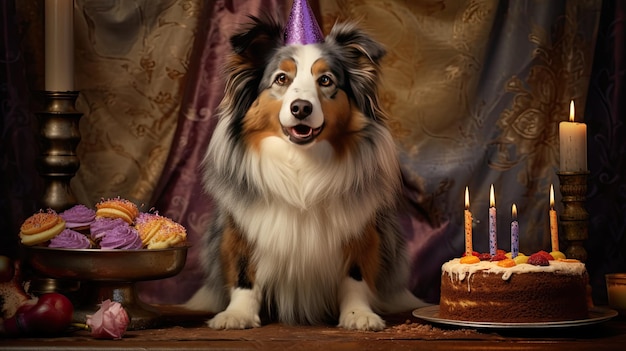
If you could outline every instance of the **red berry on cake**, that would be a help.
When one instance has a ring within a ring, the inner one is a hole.
[[[482,261],[490,261],[492,257],[489,253],[482,253],[477,257]]]
[[[554,257],[550,254],[543,250],[540,251],[536,253],[546,258],[548,261],[553,260],[554,260]]]
[[[477,256],[477,258],[480,254],[480,253],[476,251],[472,251],[472,256]],[[463,257],[467,255],[466,252],[464,252],[461,257]]]
[[[549,266],[549,260],[543,255],[539,253],[536,253],[531,255],[528,259],[527,263],[532,265],[541,266]]]
[[[491,258],[491,261],[500,261],[508,258],[506,256],[504,252],[499,252]]]

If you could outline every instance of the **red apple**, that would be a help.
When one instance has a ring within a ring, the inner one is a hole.
[[[50,335],[57,334],[65,330],[72,323],[73,310],[73,306],[69,299],[63,295],[58,293],[47,293],[41,295],[35,304],[29,303],[28,302],[19,307],[15,315],[4,322],[4,328],[9,335]]]

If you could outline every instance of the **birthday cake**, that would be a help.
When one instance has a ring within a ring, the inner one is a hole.
[[[480,260],[477,256],[471,255],[453,259],[443,264],[442,271],[439,317],[446,319],[461,320],[476,322],[509,323],[549,322],[588,319],[588,303],[587,295],[588,275],[584,264],[577,260],[561,258],[555,259],[548,253],[543,251],[527,257],[522,254],[517,261],[499,254],[497,259]]]

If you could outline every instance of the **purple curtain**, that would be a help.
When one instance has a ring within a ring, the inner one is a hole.
[[[12,257],[16,256],[18,239],[17,235],[22,221],[38,209],[39,196],[42,188],[42,181],[36,169],[36,161],[38,153],[36,131],[37,125],[35,116],[32,111],[32,101],[25,69],[23,53],[20,46],[20,33],[22,28],[16,17],[15,0],[7,0],[0,3],[0,23],[2,32],[0,36],[0,126],[1,130],[0,143],[0,227],[4,229],[0,234],[0,254]]]
[[[207,229],[212,205],[209,197],[203,192],[199,166],[208,145],[215,124],[214,113],[223,95],[223,81],[222,66],[230,46],[228,39],[239,24],[247,22],[247,15],[259,15],[259,11],[270,8],[280,11],[281,7],[278,0],[255,0],[253,1],[216,1],[205,6],[201,18],[206,18],[203,32],[197,35],[190,70],[187,75],[194,78],[188,80],[183,99],[175,140],[152,202],[157,209],[165,215],[178,221],[187,228],[188,240],[190,246],[185,270],[175,277],[157,281],[139,283],[140,295],[145,302],[160,303],[181,303],[187,300],[203,281],[198,255],[200,250],[199,239]],[[167,295],[163,296],[165,290]]]

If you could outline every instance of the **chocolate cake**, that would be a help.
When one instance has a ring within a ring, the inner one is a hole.
[[[584,264],[575,260],[551,260],[547,266],[538,266],[524,263],[510,267],[500,267],[497,262],[483,261],[469,264],[461,263],[459,258],[446,262],[442,267],[441,292],[439,314],[440,318],[481,322],[513,323],[534,322],[551,322],[584,319],[588,318],[587,292],[588,276]]]

